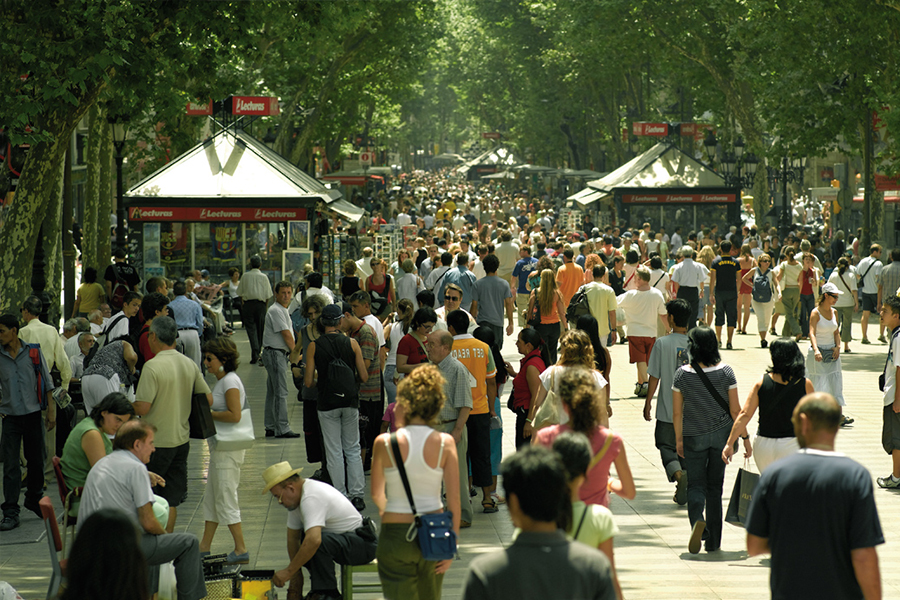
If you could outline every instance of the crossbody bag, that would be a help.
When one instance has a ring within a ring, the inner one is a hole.
[[[390,437],[391,446],[395,464],[398,470],[415,520],[410,526],[406,536],[407,541],[412,542],[417,536],[420,550],[424,559],[430,561],[449,560],[454,558],[457,554],[457,536],[453,528],[453,514],[449,511],[438,513],[432,513],[421,515],[417,513],[398,442],[398,436],[395,431]]]
[[[719,392],[712,384],[708,377],[696,361],[691,363],[692,367],[698,375],[709,393],[725,412],[729,417],[731,414],[729,404],[724,400]]]

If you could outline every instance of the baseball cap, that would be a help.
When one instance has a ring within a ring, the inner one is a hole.
[[[821,289],[823,293],[839,295],[843,294],[834,283],[828,282],[823,285]]]
[[[340,319],[344,316],[339,306],[335,304],[326,305],[321,314],[321,318],[323,319],[335,321]]]

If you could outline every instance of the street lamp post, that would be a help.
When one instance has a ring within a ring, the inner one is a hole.
[[[108,119],[111,127],[115,155],[117,175],[117,247],[124,252],[127,252],[125,227],[126,213],[124,206],[124,200],[123,163],[124,155],[123,151],[127,135],[127,123],[120,117],[111,115]]]
[[[720,163],[723,169],[726,186],[743,189],[752,188],[759,163],[759,159],[752,153],[744,153],[745,144],[741,136],[734,143],[734,149],[723,154]],[[714,162],[717,154],[718,142],[714,133],[710,130],[704,142],[710,164]]]
[[[782,186],[782,200],[780,222],[780,232],[782,239],[785,239],[790,228],[791,220],[790,201],[788,197],[788,183],[803,182],[803,174],[806,167],[806,157],[799,157],[789,158],[785,155],[782,159],[781,168],[769,167],[768,172],[768,177],[770,184],[774,185],[780,182]]]

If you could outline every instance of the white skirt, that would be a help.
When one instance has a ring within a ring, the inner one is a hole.
[[[807,376],[811,381],[815,392],[826,392],[832,395],[841,406],[846,405],[842,392],[842,370],[841,359],[830,362],[819,362],[815,360],[815,354],[811,345],[807,353],[806,366]],[[823,356],[832,353],[834,345],[829,346],[819,345],[819,349]]]

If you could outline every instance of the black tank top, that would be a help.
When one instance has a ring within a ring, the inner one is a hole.
[[[792,413],[799,400],[806,394],[805,385],[806,377],[798,378],[786,384],[777,383],[766,373],[759,391],[759,421],[758,434],[763,437],[774,438],[786,438],[796,436],[791,421]]]

